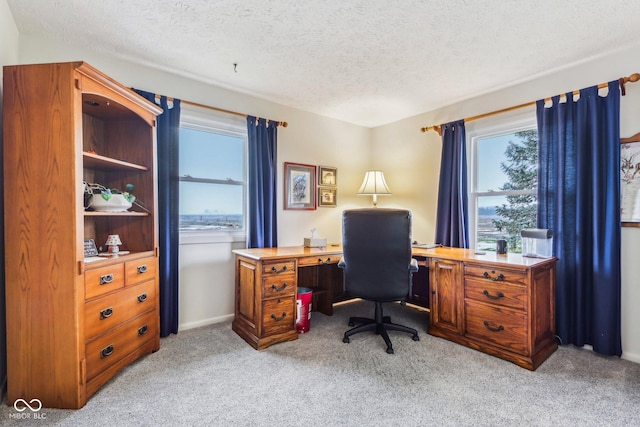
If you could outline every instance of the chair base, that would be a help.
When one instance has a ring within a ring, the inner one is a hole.
[[[353,326],[356,324],[361,324],[344,333],[343,342],[348,344],[350,341],[349,336],[366,331],[375,331],[375,333],[382,336],[387,346],[386,352],[389,354],[394,354],[392,344],[388,335],[387,330],[394,330],[412,334],[412,339],[415,341],[419,341],[418,333],[415,329],[405,326],[393,323],[391,321],[390,316],[383,316],[382,302],[375,301],[375,319],[356,317],[351,317],[349,320],[349,326]]]

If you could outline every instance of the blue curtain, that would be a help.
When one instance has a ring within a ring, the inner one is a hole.
[[[558,259],[556,275],[556,332],[563,344],[591,345],[595,351],[607,355],[622,355],[620,315],[621,295],[620,249],[621,241],[620,200],[620,151],[619,118],[620,93],[617,81],[608,83],[608,96],[600,97],[596,86],[582,89],[578,101],[568,92],[566,103],[559,103],[559,96],[553,97],[551,108],[545,108],[544,100],[537,101],[537,113],[539,140],[538,227],[552,229],[554,233],[554,254]]]
[[[435,242],[444,246],[469,248],[467,169],[465,124],[463,120],[442,125],[442,152],[437,210]]]
[[[249,115],[247,119],[248,135],[249,188],[248,225],[249,229],[247,247],[252,248],[277,247],[277,208],[276,204],[277,188],[277,166],[276,162],[277,146],[277,122],[257,118]]]
[[[157,120],[158,206],[159,238],[159,269],[160,323],[160,336],[165,337],[172,333],[177,334],[178,330],[178,264],[179,230],[179,152],[180,100],[175,98],[171,108],[166,96],[160,96],[159,103],[164,112],[158,116]],[[157,103],[155,94],[139,90],[135,91],[152,102]]]

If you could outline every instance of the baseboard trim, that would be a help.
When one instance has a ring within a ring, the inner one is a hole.
[[[233,320],[234,314],[228,314],[230,315],[219,316],[200,320],[193,322],[184,323],[179,325],[179,331],[181,331],[201,327]]]

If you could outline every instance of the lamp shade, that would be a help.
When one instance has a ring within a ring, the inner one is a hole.
[[[108,235],[107,241],[106,241],[105,245],[109,246],[120,245],[122,244],[119,235]]]
[[[378,170],[371,171],[367,171],[364,178],[363,182],[357,194],[360,195],[373,195],[373,205],[377,207],[377,195],[390,195],[391,193],[389,188],[385,180],[383,172]]]

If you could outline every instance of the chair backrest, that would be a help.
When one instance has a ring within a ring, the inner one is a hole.
[[[345,292],[352,296],[377,301],[395,301],[404,299],[409,295],[411,283],[411,212],[407,210],[374,208],[347,210],[343,212],[343,232],[344,284]]]

